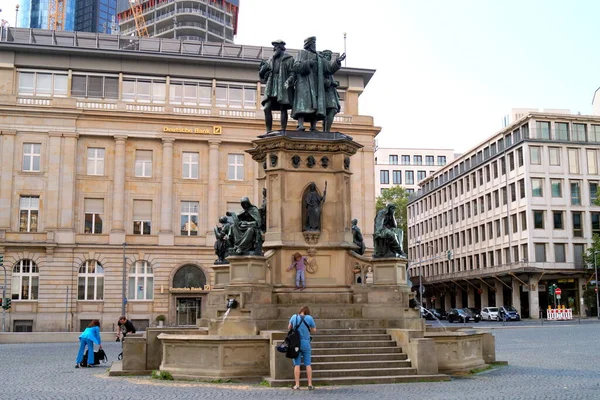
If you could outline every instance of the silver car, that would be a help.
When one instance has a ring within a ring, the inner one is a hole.
[[[498,320],[498,311],[499,311],[498,307],[484,307],[481,311],[481,316],[482,320],[486,320],[490,321],[494,320]]]

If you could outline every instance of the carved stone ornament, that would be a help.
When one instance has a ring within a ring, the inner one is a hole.
[[[291,160],[292,161],[292,165],[294,168],[298,168],[300,165],[301,160],[300,156],[296,155],[294,155]]]
[[[262,164],[263,170],[266,170],[267,168],[267,164],[266,159],[265,159]]]
[[[278,156],[276,154],[272,153],[269,158],[270,160],[270,166],[273,168],[277,166],[278,158]]]
[[[254,148],[248,151],[254,160],[259,162],[265,159],[271,152],[277,151],[295,152],[344,153],[348,155],[354,155],[363,146],[351,140],[336,140],[323,142],[309,141],[305,138],[302,140],[278,136],[259,139],[260,140],[254,142]]]
[[[344,163],[343,161],[344,167],[345,170],[349,170],[350,166],[350,158],[351,157],[347,156],[345,157],[344,158]]]
[[[303,234],[305,241],[308,245],[316,245],[318,242],[320,235],[320,231],[304,231]]]
[[[318,265],[316,259],[317,258],[311,257],[307,259],[306,270],[306,272],[313,274],[315,274],[318,270]]]
[[[313,168],[315,166],[316,162],[315,158],[312,155],[307,158],[306,164],[309,168]]]
[[[323,168],[327,168],[329,164],[330,159],[326,156],[324,156],[320,159],[321,165]]]

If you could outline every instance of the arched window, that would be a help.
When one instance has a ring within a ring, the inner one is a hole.
[[[206,283],[206,279],[205,275],[201,269],[194,265],[183,265],[175,274],[173,280],[173,288],[197,288],[203,289]]]
[[[14,265],[12,277],[12,299],[17,300],[38,300],[39,280],[39,271],[37,265],[32,260],[24,259]]]
[[[104,282],[104,270],[100,263],[94,260],[88,260],[83,263],[79,269],[78,282],[78,300],[103,300]]]
[[[146,261],[136,261],[130,269],[129,278],[128,300],[149,300],[153,299],[153,271],[151,265]]]

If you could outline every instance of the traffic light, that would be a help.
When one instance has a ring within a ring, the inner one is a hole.
[[[447,253],[447,258],[448,260],[452,260],[453,258],[453,254],[452,250],[448,250]]]
[[[9,298],[4,298],[2,302],[2,308],[6,310],[10,309],[11,307],[11,299]]]

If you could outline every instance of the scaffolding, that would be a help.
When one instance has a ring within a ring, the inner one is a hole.
[[[48,30],[64,30],[65,10],[65,4],[66,0],[49,0],[48,21]]]

